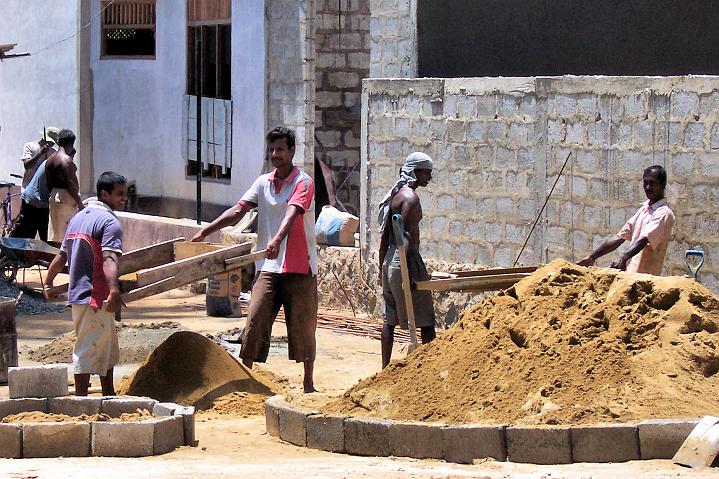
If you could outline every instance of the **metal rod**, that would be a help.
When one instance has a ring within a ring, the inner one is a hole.
[[[202,99],[201,54],[201,50],[202,44],[201,40],[202,32],[202,27],[196,28],[195,39],[195,76],[196,98],[196,155],[197,159],[196,180],[196,221],[199,226],[201,222],[202,209],[201,205],[202,199],[202,147],[202,104],[201,97]]]
[[[547,204],[558,182],[561,177],[564,170],[571,156],[572,152],[570,152],[567,156],[563,165],[549,193],[546,198],[542,207],[526,239],[524,244],[521,249],[514,263],[513,262],[513,267],[516,266],[537,224],[540,219]]]

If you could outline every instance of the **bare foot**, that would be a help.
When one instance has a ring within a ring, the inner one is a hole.
[[[304,393],[311,393],[318,392],[315,388],[313,384],[305,384],[304,387]]]
[[[250,369],[252,369],[253,363],[253,361],[249,359],[243,359],[242,361],[243,365]]]

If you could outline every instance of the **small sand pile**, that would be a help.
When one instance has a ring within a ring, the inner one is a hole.
[[[7,416],[2,419],[1,423],[21,423],[26,424],[30,423],[71,422],[138,422],[153,419],[152,413],[145,409],[139,409],[134,413],[124,413],[117,417],[112,417],[106,414],[101,413],[90,415],[83,414],[76,417],[63,414],[46,413],[37,411],[24,412]]]
[[[208,410],[220,415],[236,416],[243,417],[255,416],[264,414],[264,403],[268,395],[260,393],[234,392],[220,397],[214,400]]]
[[[193,405],[200,409],[208,409],[216,399],[234,392],[252,393],[269,396],[282,389],[269,378],[269,376],[247,369],[231,356],[220,346],[203,336],[193,332],[181,331],[173,334],[153,351],[142,366],[120,386],[118,393],[124,394],[150,397],[159,401],[176,403],[184,405]]]
[[[180,324],[175,322],[168,321],[160,323],[139,324],[121,323],[117,325],[118,337],[120,349],[120,364],[126,364],[139,363],[145,360],[157,346],[180,328]],[[32,350],[28,355],[31,360],[45,364],[64,363],[71,363],[75,339],[74,331],[57,337],[49,343]]]
[[[557,259],[510,288],[465,311],[457,324],[432,343],[351,388],[339,400],[326,406],[325,412],[450,423],[567,424],[634,421],[652,418],[693,417],[719,414],[719,299],[701,285],[684,277],[656,277],[595,268],[585,268]]]

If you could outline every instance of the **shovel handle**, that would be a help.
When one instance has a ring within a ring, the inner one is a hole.
[[[701,250],[697,250],[691,249],[693,250],[686,250],[685,255],[685,262],[689,270],[692,277],[696,280],[698,271],[704,263],[704,252]],[[689,259],[691,257],[698,257],[699,261],[697,265],[691,265]]]
[[[418,347],[418,343],[416,331],[414,311],[412,297],[412,293],[406,254],[406,239],[404,235],[403,217],[399,214],[392,215],[392,222],[400,258],[400,267],[402,279],[402,287],[404,295],[406,311],[411,342],[410,347],[410,352]]]

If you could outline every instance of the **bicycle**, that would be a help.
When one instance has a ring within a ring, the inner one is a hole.
[[[0,237],[4,238],[10,234],[15,225],[16,217],[13,213],[12,204],[14,198],[20,196],[20,193],[12,193],[12,188],[17,185],[10,181],[0,181],[0,188],[6,188],[7,192],[4,198],[0,202],[0,210],[2,214],[3,223],[0,227]],[[15,280],[18,268],[2,254],[0,254],[0,277],[9,283]],[[11,177],[22,179],[21,175],[10,174]]]

